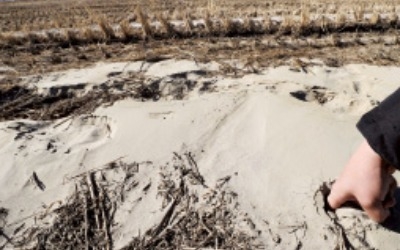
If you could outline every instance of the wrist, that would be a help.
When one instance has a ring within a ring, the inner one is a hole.
[[[397,170],[396,168],[392,166],[389,162],[385,161],[379,154],[375,152],[369,144],[368,141],[364,140],[361,144],[359,149],[359,153],[361,157],[363,157],[365,161],[374,162],[376,162],[375,166],[386,169],[386,170],[392,174]]]
[[[359,163],[363,163],[362,165],[366,164],[371,165],[373,162],[372,166],[376,166],[380,168],[381,168],[385,165],[383,160],[381,156],[373,150],[369,144],[366,140],[364,140],[359,147],[355,156],[358,159]]]
[[[369,144],[367,140],[365,140],[361,143],[360,148],[360,149],[365,155],[366,156],[376,159],[382,159],[380,155],[374,151],[370,145]]]

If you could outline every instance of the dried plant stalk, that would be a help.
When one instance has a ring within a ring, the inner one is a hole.
[[[143,35],[144,39],[147,39],[153,37],[153,33],[148,20],[148,17],[143,13],[141,8],[139,6],[136,10],[136,13],[138,17],[138,21],[141,23],[143,31]]]

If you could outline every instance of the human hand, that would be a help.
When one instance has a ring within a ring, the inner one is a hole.
[[[369,145],[367,141],[364,141],[352,156],[340,176],[335,182],[327,199],[331,208],[336,209],[343,205],[345,202],[352,201],[358,203],[371,219],[379,223],[381,223],[389,217],[390,213],[389,208],[394,206],[396,202],[394,196],[397,185],[395,178],[391,175],[396,171],[394,167],[385,165],[382,159]]]

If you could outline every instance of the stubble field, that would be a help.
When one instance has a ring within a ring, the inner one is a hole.
[[[328,177],[332,178],[351,151],[351,144],[357,141],[353,127],[355,118],[373,107],[395,87],[400,63],[400,0],[299,1],[223,0],[172,0],[24,1],[0,1],[0,138],[11,143],[0,145],[0,156],[4,158],[4,170],[0,176],[0,242],[0,249],[300,249],[315,249],[329,244],[329,249],[391,249],[398,239],[400,206],[396,207],[392,228],[378,226],[368,221],[363,214],[329,211],[324,202],[329,189]],[[338,138],[348,142],[339,145]],[[307,170],[298,172],[298,165]],[[322,164],[332,167],[321,170]]]
[[[222,59],[238,59],[261,65],[272,65],[286,58],[319,55],[331,61],[330,55],[335,54],[334,63],[370,61],[380,64],[397,64],[398,33],[400,1],[301,1],[153,1],[143,3],[139,1],[86,1],[21,1],[0,3],[0,64],[14,69],[19,74],[31,74],[57,70],[89,64],[99,60],[113,61],[118,60],[151,60],[156,57],[198,58],[199,60]]]

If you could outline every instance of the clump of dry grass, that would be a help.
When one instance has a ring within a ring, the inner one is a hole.
[[[29,32],[28,35],[30,42],[36,44],[40,44],[47,43],[49,42],[49,38],[47,34],[44,32]]]
[[[17,95],[10,95],[7,103],[0,104],[0,108],[2,111],[0,114],[0,121],[11,120],[20,118],[24,118],[34,120],[51,120],[76,115],[87,114],[92,112],[99,106],[103,104],[109,104],[132,95],[132,93],[128,91],[114,94],[104,90],[93,90],[86,94],[80,96],[79,89],[84,87],[78,85],[67,91],[59,91],[62,93],[44,95],[39,93],[35,90],[23,88],[21,92]],[[52,63],[62,63],[62,58],[58,56],[54,56],[52,59]],[[53,90],[58,88],[54,87]]]
[[[228,185],[232,176],[226,176],[216,181],[212,188],[207,186],[204,178],[201,174],[192,153],[187,152],[182,154],[175,153],[172,162],[160,167],[160,178],[156,185],[157,196],[152,198],[162,199],[162,208],[165,212],[156,225],[139,235],[131,235],[132,241],[122,249],[126,250],[163,249],[185,249],[192,248],[199,249],[211,247],[217,249],[257,249],[263,245],[258,240],[261,233],[250,217],[242,211],[238,199],[238,194],[231,190]],[[147,195],[145,191],[152,187],[152,182],[143,188],[137,189],[142,180],[136,175],[141,170],[141,164],[147,165],[152,163],[125,163],[119,158],[103,166],[66,179],[75,182],[75,191],[55,209],[51,205],[36,218],[34,227],[25,228],[9,242],[8,246],[24,249],[113,249],[114,245],[113,230],[115,225],[115,215],[125,207],[125,199],[133,194]],[[141,198],[134,202],[141,202]]]
[[[46,32],[50,40],[50,41],[61,44],[68,44],[69,42],[69,37],[67,31],[68,30],[62,29],[52,29],[54,30],[49,30]]]
[[[263,34],[266,30],[264,24],[264,20],[261,19],[249,18],[245,21],[248,22],[248,26],[249,32],[256,34]]]
[[[107,37],[103,30],[100,26],[94,26],[90,27],[87,27],[83,29],[84,36],[86,37],[87,41],[94,42],[102,42],[106,41]]]
[[[381,22],[382,20],[380,15],[378,14],[380,13],[374,12],[370,18],[369,21],[369,25],[375,26],[381,24]]]
[[[2,40],[8,45],[23,45],[28,43],[30,39],[29,40],[29,35],[25,32],[8,32],[2,34]]]
[[[205,248],[222,249],[250,249],[257,248],[257,233],[256,226],[248,216],[240,213],[240,206],[237,201],[237,194],[229,190],[227,184],[231,178],[230,176],[219,179],[214,189],[207,187],[203,178],[191,153],[190,152],[183,155],[175,154],[172,167],[176,170],[172,170],[167,167],[162,168],[160,173],[162,180],[158,187],[159,196],[164,200],[164,207],[169,207],[167,212],[158,225],[149,230],[144,234],[134,238],[133,241],[123,250],[138,249],[136,250],[153,249],[201,249]],[[241,221],[242,226],[238,226],[238,221]]]
[[[280,24],[275,21],[274,21],[269,17],[267,17],[263,22],[264,32],[267,34],[276,34],[279,29]]]
[[[186,22],[186,26],[188,29],[189,34],[188,34],[190,37],[195,36],[200,36],[198,37],[206,36],[208,32],[207,31],[207,27],[205,23],[204,22],[204,26],[202,23],[198,23],[198,21],[195,25],[195,19],[191,14],[187,14],[185,22]]]
[[[215,0],[208,0],[207,3],[207,8],[208,12],[213,13],[215,12],[216,8],[215,4]]]
[[[310,31],[311,26],[311,22],[310,13],[308,8],[303,8],[301,12],[300,19],[300,23],[293,28],[295,29],[294,32],[295,34],[300,35],[308,34]]]
[[[158,14],[157,17],[161,24],[164,29],[164,32],[165,36],[171,38],[176,36],[176,29],[175,31],[174,27],[164,14]]]
[[[214,35],[218,32],[217,31],[214,27],[214,25],[211,14],[209,13],[211,12],[207,12],[205,19],[205,23],[208,33],[209,34]]]
[[[98,25],[101,27],[107,38],[108,39],[116,39],[116,35],[111,25],[107,19],[104,15],[101,15],[96,18],[97,20]]]
[[[319,34],[326,34],[332,31],[335,31],[335,25],[332,20],[324,15],[321,15],[318,19],[313,21],[312,23],[313,27],[312,28],[312,32]]]
[[[0,45],[6,45],[6,35],[2,32],[0,32]]]
[[[143,35],[143,39],[148,39],[153,37],[153,33],[149,22],[148,19],[147,15],[143,13],[142,8],[141,10],[140,5],[138,8],[137,6],[136,12],[138,19],[142,26]]]
[[[250,27],[249,26],[249,22],[245,20],[240,19],[236,19],[226,18],[224,21],[224,34],[231,36],[240,35],[245,33],[249,31]]]
[[[112,29],[115,36],[111,41],[126,41],[127,39],[124,32],[121,27],[120,24],[115,24],[111,26]]]
[[[89,41],[87,35],[86,37],[87,33],[82,29],[69,29],[67,30],[68,40],[70,44],[79,44],[84,43]]]
[[[360,4],[360,5],[356,7],[353,9],[353,13],[355,21],[359,23],[363,22],[365,14],[365,6],[364,4]]]
[[[92,22],[97,24],[101,29],[105,36],[107,40],[113,40],[117,39],[117,37],[113,28],[110,22],[105,14],[98,13],[96,10],[86,5],[84,9],[89,18]],[[88,35],[87,39],[89,40],[97,38],[98,37],[90,37],[90,35],[95,35],[90,32],[86,31],[85,33]]]
[[[173,22],[171,21],[170,25],[171,25],[174,31],[176,37],[181,38],[185,38],[192,37],[193,33],[191,28],[192,26],[193,25],[188,22],[188,19],[184,19],[182,22],[181,20]]]
[[[389,23],[391,27],[397,27],[399,22],[399,18],[398,14],[394,11],[392,11],[389,16],[388,19]]]
[[[347,20],[347,19],[346,15],[342,12],[337,12],[339,13],[336,13],[335,23],[334,28],[335,26],[335,30],[339,30],[343,28],[344,27],[345,27]]]
[[[133,42],[142,39],[142,30],[140,29],[134,29],[128,19],[124,19],[120,24],[121,29],[126,39]]]
[[[294,17],[289,16],[285,16],[279,27],[278,34],[279,35],[291,35],[294,30],[296,26],[296,21],[292,18]]]

